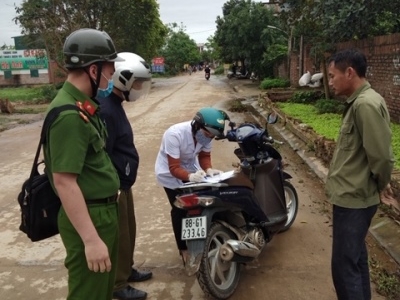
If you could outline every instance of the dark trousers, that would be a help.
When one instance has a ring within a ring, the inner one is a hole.
[[[119,236],[118,257],[118,261],[116,271],[116,278],[114,287],[114,291],[120,290],[126,288],[129,284],[127,280],[132,271],[136,234],[136,222],[134,208],[134,203],[132,189],[128,190],[121,190],[121,191],[118,203],[119,219]]]
[[[164,187],[164,189],[166,193],[172,208],[171,209],[171,217],[172,225],[176,242],[177,246],[179,250],[186,250],[187,248],[186,242],[181,240],[182,222],[182,218],[186,217],[187,211],[176,207],[173,204],[176,199],[175,197],[178,195],[178,191],[174,190]]]
[[[337,296],[339,300],[371,300],[371,294],[368,261],[368,255],[365,240],[372,219],[377,210],[377,205],[361,209],[353,209],[341,207],[333,205],[333,241],[331,267],[333,281],[336,291]]]

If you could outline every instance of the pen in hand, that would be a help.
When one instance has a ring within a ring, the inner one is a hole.
[[[195,164],[194,163],[194,167],[196,171],[196,173],[197,173],[205,178],[206,178],[208,177],[205,171],[200,167],[199,167]]]

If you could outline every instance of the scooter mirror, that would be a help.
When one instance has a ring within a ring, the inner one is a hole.
[[[267,123],[269,124],[273,124],[277,123],[278,119],[278,115],[274,112],[270,113],[269,113],[267,117]]]

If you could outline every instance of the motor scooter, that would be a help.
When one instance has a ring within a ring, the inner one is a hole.
[[[210,73],[205,73],[205,79],[208,80],[210,79]]]
[[[226,299],[233,294],[239,282],[240,274],[240,266],[257,258],[267,243],[271,241],[275,234],[288,230],[296,219],[299,204],[296,189],[289,181],[291,176],[283,170],[282,158],[278,151],[273,147],[274,139],[268,135],[268,131],[257,124],[247,122],[236,127],[235,123],[229,122],[230,129],[223,138],[229,141],[238,143],[239,147],[233,151],[239,160],[239,168],[232,177],[219,182],[189,183],[179,187],[179,192],[174,205],[187,211],[187,217],[183,219],[181,239],[186,241],[189,255],[185,265],[186,272],[190,275],[196,274],[200,286],[206,295],[218,299]],[[268,118],[268,123],[276,123],[277,117],[271,114]]]

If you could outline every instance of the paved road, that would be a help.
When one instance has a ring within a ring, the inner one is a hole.
[[[227,109],[228,101],[236,96],[223,79],[213,76],[207,82],[200,72],[169,79],[155,79],[152,91],[146,100],[124,104],[134,130],[135,140],[141,159],[138,178],[134,190],[138,232],[135,262],[138,267],[153,270],[154,279],[133,286],[149,292],[148,299],[160,300],[195,299],[205,299],[195,277],[186,277],[174,240],[169,215],[170,207],[163,190],[155,183],[154,164],[163,132],[172,124],[191,119],[196,111],[203,106],[212,106]],[[331,281],[329,264],[331,240],[330,220],[324,214],[324,197],[321,183],[288,146],[281,146],[287,171],[293,175],[292,183],[297,189],[301,203],[297,220],[289,231],[275,237],[257,260],[243,267],[238,288],[232,299],[301,300],[334,300],[335,296]],[[0,270],[0,300],[27,299],[32,300],[53,299],[60,300],[66,298],[67,278],[63,262],[65,252],[58,236],[41,242],[32,243],[18,230],[19,212],[16,197],[21,184],[28,174],[36,147],[41,124],[40,122],[16,128],[0,133]],[[232,152],[235,145],[226,141],[214,141],[213,163],[216,168],[230,171],[232,163],[237,161]],[[253,120],[251,115],[230,113],[231,119],[239,123],[245,120]],[[372,299],[384,299],[375,295]]]

